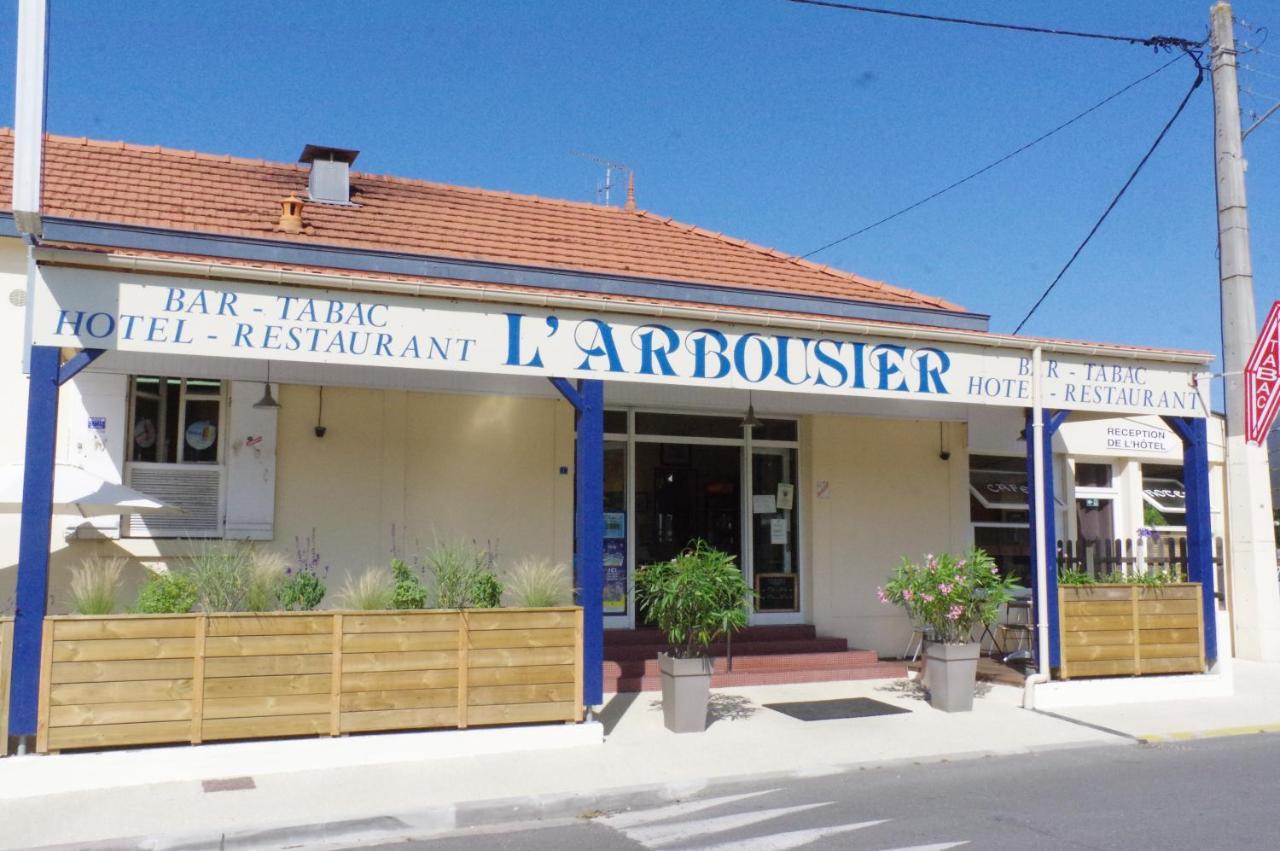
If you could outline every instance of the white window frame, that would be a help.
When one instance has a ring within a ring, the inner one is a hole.
[[[132,461],[137,395],[137,375],[130,375],[128,386],[128,406],[124,471],[124,483],[130,483],[133,469],[163,469],[218,470],[217,527],[211,530],[189,530],[180,534],[168,535],[151,534],[144,529],[135,529],[129,515],[122,515],[122,537],[144,539],[205,538],[223,538],[226,516],[227,467],[226,463],[227,425],[229,421],[229,395],[230,381],[220,378],[218,395],[195,394],[197,399],[217,399],[218,413],[217,459],[213,462],[189,462],[181,460],[185,454],[186,404],[188,399],[187,384],[190,378],[167,375],[156,375],[161,387],[174,378],[180,381],[178,405],[177,452],[178,461]],[[157,425],[157,442],[164,439],[163,418]],[[164,413],[163,396],[159,408]]]

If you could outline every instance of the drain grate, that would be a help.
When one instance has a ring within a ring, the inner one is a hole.
[[[207,779],[202,781],[203,791],[207,793],[214,792],[249,790],[256,789],[255,780],[250,776],[240,776],[227,778]]]
[[[767,708],[782,713],[802,721],[815,721],[870,717],[908,713],[909,709],[899,707],[869,698],[861,697],[829,700],[763,704]]]

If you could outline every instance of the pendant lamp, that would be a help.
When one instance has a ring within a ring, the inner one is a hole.
[[[261,399],[252,405],[254,409],[279,409],[281,406],[273,396],[270,385],[270,365],[268,360],[267,367],[267,376],[264,385],[264,393]]]

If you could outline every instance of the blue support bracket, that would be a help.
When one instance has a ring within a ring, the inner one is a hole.
[[[597,379],[580,379],[575,388],[567,379],[551,378],[551,382],[576,410],[574,546],[575,585],[578,589],[578,602],[584,610],[583,665],[584,675],[582,700],[585,707],[600,706],[603,701],[603,601],[604,511],[603,472],[604,452],[603,439],[604,405],[603,382]]]
[[[1059,668],[1061,663],[1060,618],[1058,603],[1055,486],[1052,445],[1054,436],[1070,414],[1067,410],[1055,411],[1043,409],[1042,431],[1044,482],[1044,502],[1036,506],[1034,496],[1036,483],[1034,465],[1034,411],[1028,408],[1025,419],[1026,461],[1028,488],[1029,523],[1031,534],[1031,584],[1034,600],[1039,598],[1037,592],[1038,562],[1035,541],[1037,515],[1044,514],[1045,551],[1048,562],[1045,569],[1047,610],[1047,622],[1049,634],[1050,668]]]
[[[32,346],[30,356],[30,372],[16,601],[8,731],[14,736],[34,736],[37,730],[38,700],[43,626],[47,603],[49,554],[52,519],[58,405],[61,365],[58,347]]]
[[[1187,572],[1189,581],[1201,583],[1202,590],[1201,602],[1204,631],[1204,647],[1206,664],[1211,667],[1217,662],[1217,644],[1215,578],[1212,551],[1212,537],[1208,458],[1207,422],[1204,418],[1165,416],[1164,420],[1183,440],[1183,476],[1186,493],[1186,519],[1188,558]]]
[[[84,349],[79,352],[59,368],[57,383],[61,386],[73,378],[86,367],[104,354],[106,350],[100,349]]]

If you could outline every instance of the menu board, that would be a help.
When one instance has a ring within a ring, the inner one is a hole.
[[[755,588],[757,596],[756,612],[798,612],[799,608],[797,575],[793,573],[762,573],[755,575]]]
[[[628,592],[627,573],[626,516],[624,512],[606,512],[604,516],[605,522],[603,611],[607,615],[626,615]]]

